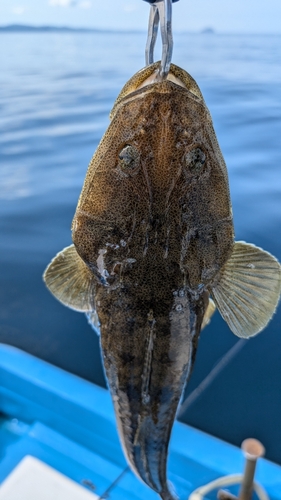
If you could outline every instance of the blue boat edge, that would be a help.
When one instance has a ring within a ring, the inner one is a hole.
[[[119,442],[113,409],[108,391],[12,346],[0,344],[0,482],[1,484],[25,456],[30,455],[44,462],[101,498],[140,500],[157,500],[158,496],[134,477],[127,465]],[[180,422],[175,422],[170,445],[168,471],[169,480],[173,483],[180,500],[187,500],[190,494],[198,487],[222,476],[242,472],[244,465],[244,458],[241,449]],[[271,500],[281,500],[281,467],[265,459],[260,459],[257,468],[256,479],[265,489]]]

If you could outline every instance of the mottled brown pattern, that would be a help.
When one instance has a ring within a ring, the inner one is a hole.
[[[226,168],[213,130],[211,118],[197,84],[187,73],[172,64],[171,73],[182,81],[180,86],[170,80],[145,86],[145,80],[153,75],[158,67],[157,63],[139,72],[129,81],[121,92],[112,111],[112,121],[90,164],[73,222],[73,240],[77,251],[96,277],[96,306],[101,326],[101,342],[106,372],[115,408],[120,436],[128,461],[135,472],[165,500],[173,498],[167,487],[166,476],[166,463],[169,438],[180,396],[193,364],[203,316],[208,303],[208,290],[231,253],[233,242],[233,227]]]

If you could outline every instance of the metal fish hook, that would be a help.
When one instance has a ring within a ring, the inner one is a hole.
[[[150,2],[151,5],[148,28],[148,35],[145,53],[146,66],[154,62],[154,49],[158,31],[159,22],[160,20],[160,26],[162,42],[162,56],[159,74],[157,78],[158,80],[162,80],[166,78],[169,72],[172,56],[173,48],[172,25],[172,0],[155,0],[152,2],[149,0],[145,0]]]

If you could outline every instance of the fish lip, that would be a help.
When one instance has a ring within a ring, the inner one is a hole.
[[[198,97],[188,89],[181,86],[172,81],[168,80],[163,82],[157,82],[151,83],[143,87],[137,88],[118,100],[114,105],[110,114],[110,119],[112,120],[121,107],[128,103],[137,99],[141,99],[145,97],[150,93],[161,94],[172,94],[175,90],[185,96],[187,96],[194,101],[198,102],[198,104],[203,106],[205,110],[206,108],[204,102]]]
[[[171,93],[175,89],[182,90],[184,94],[188,90],[170,81],[165,81],[163,82],[153,82],[149,84],[131,91],[123,97],[117,100],[110,114],[110,118],[112,119],[120,107],[129,102],[136,99],[140,99],[144,97],[153,92],[161,94],[167,93]]]
[[[129,93],[120,100],[119,104],[126,102],[126,100],[137,97],[138,95],[142,96],[152,92],[157,92],[161,94],[168,93],[172,92],[175,88],[180,90],[184,93],[190,93],[188,89],[170,80],[166,80],[162,82],[155,81],[139,87]]]
[[[180,91],[186,94],[187,93],[195,100],[204,103],[204,99],[200,90],[200,89],[194,79],[185,71],[181,68],[171,63],[170,71],[167,79],[161,82],[152,81],[146,85],[142,85],[155,74],[155,78],[160,66],[160,61],[159,61],[144,68],[134,75],[124,86],[116,100],[116,101],[110,114],[110,119],[112,120],[120,106],[127,102],[128,99],[134,99],[140,97],[140,96],[153,91],[158,87],[163,93],[175,90]],[[168,78],[172,77],[173,81]]]

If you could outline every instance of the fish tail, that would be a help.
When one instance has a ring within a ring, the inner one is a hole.
[[[106,329],[101,319],[101,342],[106,372],[115,410],[120,439],[129,464],[135,474],[164,500],[177,500],[167,480],[167,456],[171,432],[183,388],[191,370],[196,350],[201,324],[206,307],[204,297],[200,297],[195,303],[186,291],[185,296],[173,296],[169,304],[167,317],[160,314],[161,308],[158,301],[152,304],[153,322],[150,318],[152,314],[148,308],[145,315],[137,316],[132,323],[131,302],[134,297],[128,295],[126,308],[124,300],[118,330],[113,322],[108,322]],[[111,317],[117,316],[111,309]],[[182,306],[178,312],[178,305]],[[119,304],[118,300],[114,303]]]
[[[178,500],[178,498],[174,491],[173,485],[164,478],[158,475],[159,471],[153,470],[155,471],[147,471],[143,474],[143,468],[139,466],[139,464],[133,463],[133,465],[131,461],[130,465],[135,473],[151,488],[160,496],[162,500]]]
[[[168,485],[166,489],[165,489],[159,494],[162,500],[178,500],[178,497],[176,495],[171,493],[172,492],[168,489]]]
[[[135,436],[133,445],[129,454],[127,449],[127,457],[130,465],[134,472],[164,500],[177,500],[177,496],[173,493],[173,486],[167,480],[167,470],[166,472],[168,445],[171,426],[167,425],[166,421],[167,413],[164,419],[159,418],[158,422],[154,423],[150,415],[145,416],[139,427]]]

